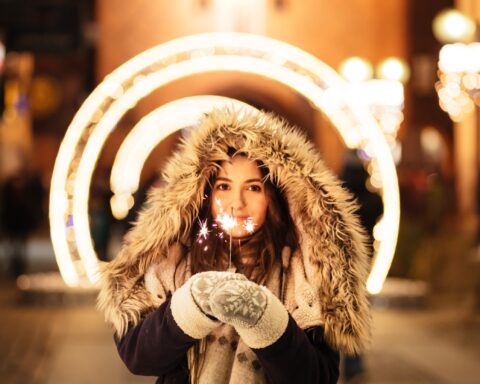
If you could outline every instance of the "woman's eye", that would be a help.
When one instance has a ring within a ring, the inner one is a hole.
[[[256,192],[260,192],[262,190],[261,186],[257,185],[250,185],[248,188],[248,190]]]
[[[224,191],[229,190],[229,185],[225,183],[220,183],[219,185],[218,183],[215,189],[217,190]]]

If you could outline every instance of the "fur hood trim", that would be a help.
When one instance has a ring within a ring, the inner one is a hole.
[[[369,266],[364,232],[354,213],[357,207],[350,193],[343,189],[335,176],[326,168],[316,149],[304,136],[277,117],[269,114],[222,108],[205,115],[198,127],[192,128],[187,139],[183,141],[164,169],[165,187],[151,191],[134,227],[125,236],[123,247],[117,258],[102,268],[102,285],[97,304],[119,335],[124,334],[129,324],[137,324],[142,315],[159,306],[158,299],[149,293],[144,284],[144,274],[150,266],[167,255],[169,248],[187,234],[200,209],[206,184],[217,171],[219,160],[228,159],[227,151],[230,146],[256,160],[260,160],[269,168],[271,181],[282,190],[289,204],[290,213],[297,227],[306,278],[317,293],[321,304],[322,318],[318,319],[318,325],[324,325],[326,340],[337,350],[349,353],[360,351],[369,338],[369,312],[365,286]]]

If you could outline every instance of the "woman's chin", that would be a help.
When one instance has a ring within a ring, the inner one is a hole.
[[[257,230],[252,231],[248,231],[245,229],[242,228],[237,230],[234,229],[232,232],[232,238],[236,239],[240,239],[246,238],[252,236],[255,232],[256,234]]]

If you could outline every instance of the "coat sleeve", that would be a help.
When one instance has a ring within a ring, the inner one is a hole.
[[[264,348],[258,349],[253,349],[257,356],[263,368],[270,383],[280,384],[295,383],[337,383],[339,375],[339,353],[330,348],[323,338],[323,329],[320,327],[313,328],[306,331],[300,329],[293,318],[290,315],[286,330],[278,340],[272,344]]]
[[[161,306],[141,320],[136,326],[131,326],[123,337],[119,338],[115,336],[115,340],[119,354],[121,358],[127,367],[133,374],[151,376],[178,375],[182,375],[182,370],[188,378],[187,358],[186,357],[187,351],[197,340],[185,334],[175,321],[170,308],[171,300],[169,297]]]

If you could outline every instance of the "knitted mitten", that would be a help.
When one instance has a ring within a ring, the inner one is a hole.
[[[204,272],[192,276],[178,289],[173,294],[171,300],[170,307],[173,318],[176,323],[185,334],[195,339],[202,339],[221,324],[217,319],[213,318],[208,304],[209,300],[209,293],[212,287],[223,278],[230,277],[234,273],[220,272]]]
[[[210,316],[214,316],[210,307],[210,295],[214,288],[220,281],[229,280],[247,280],[244,275],[227,272],[206,271],[208,272],[204,272],[198,273],[191,277],[190,291],[194,301],[202,311],[204,313]]]
[[[235,327],[239,335],[248,346],[252,348],[263,348],[272,344],[284,333],[288,323],[288,312],[278,298],[265,287],[256,284],[247,280],[230,279],[218,282],[210,294],[210,307],[213,314],[216,318]]]

